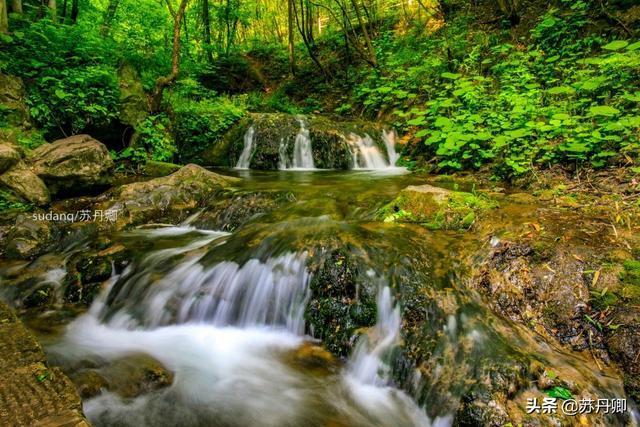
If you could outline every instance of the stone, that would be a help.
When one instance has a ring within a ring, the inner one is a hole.
[[[9,144],[5,144],[0,142],[0,174],[4,173],[16,164],[21,160],[21,156],[18,150]]]
[[[11,169],[0,176],[0,186],[7,188],[13,193],[19,197],[29,202],[39,206],[44,206],[49,204],[50,200],[50,193],[44,182],[22,162],[20,162]]]
[[[147,100],[140,77],[135,68],[128,64],[124,64],[119,70],[118,74],[120,90],[120,111],[119,118],[122,123],[134,127],[144,120],[148,114],[148,109]]]
[[[411,222],[421,224],[431,229],[468,229],[473,225],[478,215],[483,211],[497,207],[497,203],[485,195],[479,195],[463,192],[453,191],[425,184],[418,186],[410,186],[402,190],[396,199],[387,205],[378,213],[378,217],[386,222]]]
[[[52,242],[55,233],[48,221],[36,221],[30,216],[22,214],[16,218],[16,223],[8,233],[5,254],[8,259],[32,259],[41,254]]]
[[[6,120],[10,125],[19,126],[29,125],[30,116],[28,107],[25,102],[26,96],[24,85],[22,79],[18,77],[0,74],[0,104],[6,112]]]
[[[184,219],[189,212],[199,206],[203,206],[214,197],[217,192],[231,186],[235,182],[240,181],[236,178],[226,177],[209,171],[197,165],[189,164],[169,176],[123,185],[113,190],[105,196],[112,200],[103,205],[104,210],[118,211],[116,228],[121,229],[127,226],[160,221],[164,220],[173,221]]]
[[[182,166],[172,163],[150,160],[145,163],[144,168],[144,173],[146,176],[157,177],[163,177],[171,174],[179,170]]]
[[[113,162],[105,145],[88,135],[76,135],[48,144],[44,144],[33,151],[28,159],[35,174],[44,180],[52,194],[76,194],[84,192],[94,192],[104,189],[110,182],[110,176],[113,166]]]

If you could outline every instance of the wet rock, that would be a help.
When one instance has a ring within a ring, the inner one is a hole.
[[[77,135],[59,140],[49,144],[44,144],[33,151],[28,159],[34,172],[44,180],[52,194],[64,193],[66,195],[86,192],[95,193],[105,188],[110,182],[113,162],[106,146],[88,135]]]
[[[164,162],[150,160],[145,163],[144,168],[144,173],[146,176],[157,177],[163,177],[171,174],[179,170],[181,166],[176,164]]]
[[[9,232],[5,249],[5,256],[9,259],[33,259],[44,252],[51,244],[57,236],[57,231],[48,221],[40,221],[34,220],[31,216],[22,214],[17,217],[16,222]]]
[[[165,368],[160,362],[147,355],[135,355],[116,360],[98,368],[86,369],[79,372],[72,377],[78,391],[83,397],[91,397],[96,395],[103,389],[113,392],[124,398],[133,398],[172,385],[174,378],[173,373]]]
[[[310,372],[316,375],[328,375],[337,371],[339,364],[332,354],[321,347],[310,343],[306,343],[298,348],[285,355],[285,361],[292,366],[305,372]]]
[[[494,251],[489,261],[483,265],[474,281],[474,285],[486,298],[487,302],[493,311],[512,320],[531,327],[538,332],[570,346],[576,350],[581,350],[594,346],[602,348],[602,343],[598,339],[589,341],[589,331],[594,331],[584,315],[588,314],[589,302],[589,290],[583,277],[584,264],[564,247],[558,247],[549,250],[547,262],[538,263],[535,260],[533,247],[525,244],[514,244],[507,242],[499,245]]]
[[[300,120],[304,119],[305,125],[309,132],[315,167],[326,169],[350,169],[354,166],[349,140],[351,133],[363,136],[368,135],[385,156],[386,151],[382,137],[382,129],[371,123],[356,121],[339,122],[320,116],[304,117],[279,113],[262,113],[253,115],[241,121],[224,136],[222,140],[205,149],[200,157],[206,165],[235,166],[244,148],[244,137],[249,126],[253,126],[255,130],[250,168],[261,170],[276,170],[280,168],[283,158],[292,159],[296,137],[301,129]]]
[[[247,193],[230,196],[220,200],[216,200],[208,204],[206,211],[192,223],[196,228],[216,230],[232,231],[251,220],[261,215],[271,211],[292,199],[293,195],[287,192],[262,192],[260,193]]]
[[[118,211],[115,227],[121,229],[127,226],[160,221],[176,221],[184,218],[196,208],[205,206],[208,202],[212,201],[218,192],[231,186],[239,179],[216,174],[194,164],[183,167],[178,171],[166,177],[123,185],[114,189],[103,197],[114,201],[103,202],[103,210]]]
[[[483,195],[476,195],[469,193],[454,191],[425,184],[420,186],[410,186],[401,191],[398,197],[379,211],[378,216],[386,222],[412,222],[419,223],[431,229],[466,229],[472,226],[478,215],[483,211],[498,206],[494,201]]]
[[[0,174],[4,173],[20,161],[22,156],[18,149],[12,145],[7,143],[0,142]]]
[[[46,206],[50,201],[50,193],[44,182],[22,162],[19,162],[9,170],[0,175],[0,186],[4,187],[27,202],[40,206]]]
[[[619,364],[624,374],[624,385],[627,392],[636,402],[640,402],[640,308],[636,307],[624,307],[616,309],[615,313],[610,317],[610,325],[615,325],[607,331],[606,345],[613,359]]]
[[[55,302],[64,277],[66,273],[64,257],[53,254],[46,254],[39,257],[32,262],[17,264],[1,272],[2,278],[2,286],[0,287],[3,297],[17,307],[28,308],[49,306]]]
[[[0,73],[0,103],[6,111],[6,119],[10,125],[19,126],[29,126],[30,115],[29,110],[25,102],[26,96],[24,85],[21,78],[14,76],[5,75]]]
[[[9,307],[0,302],[0,395],[3,399],[0,409],[0,424],[8,426],[65,426],[90,427],[83,415],[81,401],[71,381],[56,367],[48,366],[44,353],[32,335],[16,317]]]

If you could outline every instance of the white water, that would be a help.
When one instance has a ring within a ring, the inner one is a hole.
[[[303,119],[299,119],[300,129],[295,139],[292,167],[294,169],[315,169],[309,132]]]
[[[395,134],[392,132],[383,132],[383,138],[387,151],[388,161],[384,156],[371,137],[367,134],[363,137],[354,133],[350,134],[347,140],[350,147],[353,161],[353,169],[379,170],[384,169],[394,168],[395,164],[399,157],[395,150]]]
[[[236,166],[237,169],[249,169],[252,155],[253,153],[253,149],[255,133],[255,129],[252,124],[247,130],[244,136],[244,147]]]
[[[306,269],[306,253],[290,253],[263,260],[252,259],[242,265],[227,260],[206,268],[203,264],[204,246],[224,244],[224,234],[194,231],[200,235],[184,246],[154,251],[112,281],[88,312],[70,325],[56,352],[71,360],[111,360],[145,352],[176,374],[172,386],[132,399],[123,399],[107,391],[85,403],[85,412],[93,425],[152,426],[177,425],[241,427],[262,426],[268,427],[346,425],[357,427],[374,426],[405,427],[450,426],[450,418],[438,419],[432,423],[421,409],[404,393],[390,386],[388,356],[399,340],[400,314],[388,287],[380,285],[377,324],[357,345],[352,357],[342,370],[314,376],[290,363],[291,355],[310,338],[304,336],[304,312],[309,295],[309,275]],[[184,234],[184,227],[173,230],[137,230],[153,240]]]

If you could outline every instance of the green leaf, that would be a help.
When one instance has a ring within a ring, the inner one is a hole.
[[[626,41],[622,40],[615,40],[617,41],[613,41],[602,47],[604,49],[612,51],[616,51],[626,47],[630,44]]]
[[[639,49],[640,49],[640,41],[638,41],[626,47],[626,50],[629,51],[633,51]]]
[[[446,72],[445,72],[441,74],[441,78],[442,77],[446,79],[455,80],[461,77],[461,74]]]
[[[591,117],[592,116],[605,116],[610,117],[616,115],[621,112],[619,110],[613,107],[609,106],[591,106],[589,112]]]
[[[63,99],[66,97],[66,93],[62,90],[60,89],[56,89],[55,92],[55,94],[58,98]]]
[[[558,398],[565,400],[568,400],[573,398],[571,391],[565,388],[560,386],[557,386],[550,389],[544,391],[549,397]]]
[[[572,87],[568,86],[559,86],[549,89],[547,93],[552,94],[554,95],[559,94],[570,94],[575,93],[575,91]]]

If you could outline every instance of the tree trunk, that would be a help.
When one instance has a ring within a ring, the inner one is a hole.
[[[67,15],[67,8],[68,0],[64,0],[63,3],[61,16],[63,24],[64,23]]]
[[[110,0],[105,11],[103,22],[101,29],[101,36],[105,36],[108,34],[111,27],[111,24],[114,18],[118,8],[120,0]]]
[[[155,81],[155,86],[149,99],[149,110],[151,114],[155,114],[159,112],[161,107],[163,94],[164,89],[173,83],[177,78],[179,73],[180,59],[180,36],[183,19],[188,0],[181,0],[180,6],[176,12],[174,12],[169,0],[165,0],[174,19],[173,49],[172,52],[172,69],[170,74],[166,76],[160,77]]]
[[[204,34],[206,54],[207,59],[211,64],[213,61],[212,49],[211,36],[211,26],[209,4],[209,0],[202,0],[203,9],[202,10],[202,16],[204,27]]]
[[[56,22],[57,20],[57,9],[56,0],[48,0],[48,7],[50,10],[51,16],[53,21]]]
[[[369,52],[369,56],[370,62],[374,68],[377,66],[377,60],[375,51],[373,48],[371,38],[368,31],[367,26],[364,22],[362,17],[358,3],[358,0],[350,0],[355,10],[356,16],[360,27],[363,33],[367,49]]]
[[[78,16],[79,12],[79,0],[73,0],[72,3],[71,13],[70,18],[72,23],[75,24],[77,21]]]
[[[0,33],[7,33],[8,31],[8,20],[7,7],[6,0],[0,0]]]
[[[11,9],[13,13],[22,14],[23,14],[23,9],[22,0],[12,0],[11,5]]]
[[[292,3],[296,0],[288,0],[288,46],[289,58],[290,74],[295,75],[295,51],[294,28],[294,4]]]

